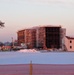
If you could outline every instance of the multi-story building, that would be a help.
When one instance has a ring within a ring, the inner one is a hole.
[[[67,49],[67,51],[74,51],[74,37],[72,37],[66,36],[65,39],[65,45]]]
[[[19,45],[24,44],[29,48],[33,48],[36,47],[36,30],[34,29],[25,29],[21,30],[17,32],[18,36],[18,43]]]
[[[41,26],[39,27],[32,28],[30,29],[26,29],[18,31],[18,42],[19,44],[24,43],[30,48],[34,48],[34,47],[46,49],[53,49],[51,48],[56,49],[54,48],[58,49],[63,48],[62,42],[64,42],[65,32],[66,32],[65,29],[64,29],[60,26]]]
[[[65,31],[66,33],[65,29],[61,28],[61,26],[41,26],[43,27],[38,27],[37,30],[37,34],[36,39],[37,37],[36,42],[37,40],[36,44],[37,42],[37,47],[41,47],[45,49],[50,49],[55,48],[59,49],[62,48],[63,44],[62,46],[62,42],[65,40],[63,40],[65,36]]]
[[[23,30],[21,30],[17,32],[18,36],[17,35],[18,44],[20,45],[22,45],[20,44],[25,42],[25,29]]]

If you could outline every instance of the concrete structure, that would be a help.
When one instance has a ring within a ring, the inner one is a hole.
[[[49,49],[61,49],[59,48],[63,49],[61,48],[65,49],[63,48],[64,38],[66,34],[66,30],[64,29],[60,26],[40,26],[38,27],[34,27],[30,29],[26,29],[18,31],[17,35],[18,33],[18,43],[21,44],[22,43],[26,44],[28,48],[34,48],[37,47],[35,48]]]
[[[65,45],[67,49],[67,51],[74,51],[74,37],[72,37],[66,36],[65,39]]]
[[[17,32],[18,36],[18,43],[19,45],[24,44],[29,48],[33,48],[36,47],[36,30],[34,29],[25,29],[21,30]]]
[[[62,45],[62,49],[63,51],[67,51],[67,49],[65,43],[65,42],[66,30],[65,28],[61,28],[61,33]]]
[[[20,44],[25,42],[25,29],[23,30],[21,30],[17,32],[18,36],[17,35],[18,44],[20,45],[22,45]]]
[[[37,30],[37,35],[36,33],[37,37],[36,35],[37,40],[36,38],[37,43],[36,41],[37,45],[35,46],[43,48],[44,49],[61,49],[59,48],[63,49],[61,48],[65,49],[63,47],[64,40],[65,42],[64,38],[66,34],[66,29],[64,29],[60,26],[41,26],[43,27],[38,27]]]

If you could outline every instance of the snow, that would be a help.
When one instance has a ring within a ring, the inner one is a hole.
[[[7,52],[0,52],[0,65],[7,64],[29,64],[31,60],[33,62],[31,63],[38,64],[74,64],[74,52],[41,52],[33,50],[28,51],[24,50],[26,51],[20,50],[22,51],[17,51],[13,52],[15,51]]]
[[[25,53],[31,52],[29,53],[33,52],[31,53],[36,52],[40,52],[34,49],[24,49],[22,50],[17,51],[20,52],[27,52]]]

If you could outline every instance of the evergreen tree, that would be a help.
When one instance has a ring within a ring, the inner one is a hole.
[[[3,27],[4,27],[4,22],[0,21],[0,28]]]

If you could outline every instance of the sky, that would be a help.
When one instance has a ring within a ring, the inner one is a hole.
[[[19,30],[35,26],[44,25],[60,25],[64,28],[66,28],[66,35],[69,36],[74,36],[74,32],[73,34],[74,30],[74,0],[0,0],[0,20],[3,22],[5,22],[5,26],[4,28],[0,28],[0,41],[3,42],[12,41],[12,36],[15,41],[17,38],[17,34],[18,30]]]

